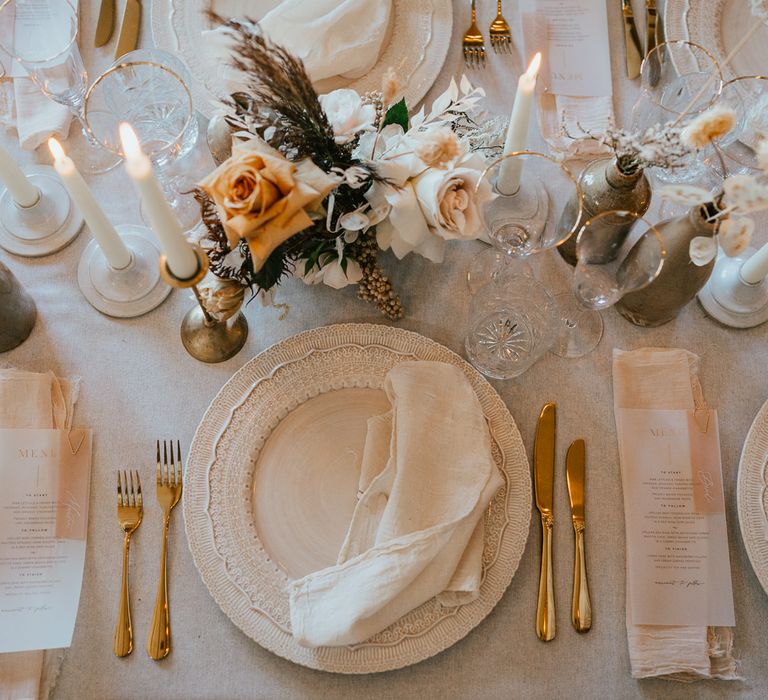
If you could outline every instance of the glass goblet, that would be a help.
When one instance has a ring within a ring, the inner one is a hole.
[[[756,148],[760,139],[768,132],[768,76],[751,75],[733,78],[723,85],[721,104],[731,107],[735,110],[738,120],[735,127],[717,142],[724,158],[728,173],[721,173],[722,167],[718,159],[713,159],[713,166],[721,177],[737,172],[747,174],[759,171],[760,167],[757,161]]]
[[[93,135],[106,150],[123,157],[119,128],[121,122],[129,122],[139,137],[143,149],[152,162],[156,175],[167,198],[182,225],[187,229],[193,228],[200,220],[200,210],[191,193],[191,187],[183,178],[171,177],[172,166],[194,148],[198,135],[198,126],[194,114],[190,90],[181,76],[169,67],[150,61],[143,60],[116,63],[96,79],[86,94],[85,118]]]
[[[574,271],[573,292],[557,296],[560,313],[560,332],[551,351],[560,357],[573,358],[588,354],[598,345],[603,333],[603,322],[599,310],[612,306],[626,294],[644,288],[660,274],[665,255],[663,241],[657,229],[641,216],[632,212],[613,210],[598,214],[583,225],[577,237],[577,264]],[[607,222],[626,231],[625,239],[619,244],[603,234]]]
[[[564,164],[547,155],[532,151],[521,151],[508,154],[492,162],[476,185],[478,189],[486,179],[492,186],[495,197],[485,206],[484,219],[488,235],[493,247],[478,254],[471,261],[467,276],[470,290],[475,291],[491,280],[507,279],[521,273],[530,275],[530,267],[521,263],[528,257],[559,245],[576,232],[583,208],[583,197],[577,179]],[[576,207],[570,229],[561,227],[562,214],[566,206]]]
[[[76,162],[80,170],[94,174],[106,172],[116,166],[120,159],[113,153],[104,150],[89,132],[84,117],[84,105],[87,82],[87,75],[77,43],[78,17],[76,6],[69,0],[6,0],[0,7],[0,45],[28,74],[41,91],[52,100],[69,108],[81,127],[79,134],[75,134],[68,139],[67,148],[69,154]]]

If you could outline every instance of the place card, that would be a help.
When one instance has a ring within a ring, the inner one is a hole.
[[[717,416],[715,411],[656,410],[623,408],[618,410],[619,441],[627,537],[628,603],[633,624],[700,626],[735,626]]]
[[[90,430],[0,429],[0,586],[0,653],[70,646],[77,614],[85,557],[89,493],[92,436]]]
[[[526,0],[521,4],[523,29],[527,57],[541,50],[543,61],[537,84],[537,93],[545,92],[557,95],[583,97],[612,96],[612,81],[606,3],[593,0]]]

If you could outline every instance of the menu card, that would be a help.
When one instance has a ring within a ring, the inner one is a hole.
[[[611,68],[606,6],[605,2],[593,0],[524,0],[522,16],[527,56],[541,50],[543,62],[537,83],[537,92],[547,92],[555,95],[589,97],[608,96],[612,94]]]
[[[700,626],[735,626],[721,467],[717,415],[715,411],[628,409],[618,409],[619,439],[627,534],[627,567],[629,602],[633,624]]]
[[[91,430],[0,429],[0,589],[0,653],[70,646],[77,613],[85,559],[92,439]]]

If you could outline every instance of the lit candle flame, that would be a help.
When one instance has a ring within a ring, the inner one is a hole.
[[[131,160],[135,160],[143,155],[139,139],[132,127],[127,122],[123,122],[119,126],[120,137],[123,149],[126,159]]]
[[[48,146],[51,153],[54,159],[58,162],[62,161],[66,156],[66,154],[62,146],[56,138],[50,137],[48,141]]]
[[[542,57],[540,52],[537,52],[533,58],[526,72],[526,76],[534,80],[537,76],[540,68]]]

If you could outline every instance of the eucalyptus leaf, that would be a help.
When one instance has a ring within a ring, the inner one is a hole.
[[[403,129],[403,131],[408,131],[408,123],[409,119],[408,110],[405,97],[398,102],[390,107],[387,111],[384,119],[382,123],[382,128],[390,124],[399,124]]]

